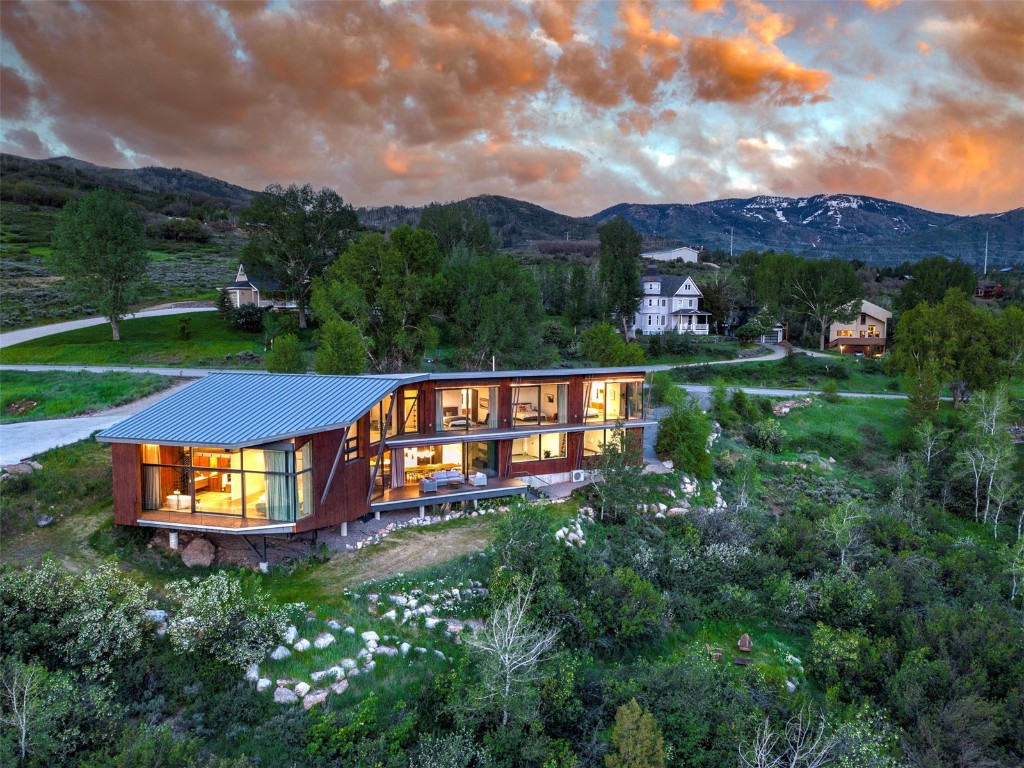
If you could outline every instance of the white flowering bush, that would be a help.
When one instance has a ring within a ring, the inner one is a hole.
[[[0,578],[0,654],[44,659],[50,667],[65,666],[90,669],[98,678],[108,676],[119,662],[129,659],[140,651],[145,636],[146,622],[145,612],[146,590],[110,563],[80,575],[71,573],[52,560],[45,560],[37,566],[5,571]]]
[[[168,626],[168,636],[175,647],[184,652],[207,654],[224,663],[244,668],[262,661],[283,635],[287,626],[287,610],[271,603],[268,595],[257,584],[243,585],[237,577],[221,572],[203,578],[197,577],[172,583],[168,587],[169,596],[180,602],[180,607]]]

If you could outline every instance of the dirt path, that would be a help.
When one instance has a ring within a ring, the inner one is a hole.
[[[355,586],[363,582],[385,579],[400,573],[407,573],[448,561],[463,555],[483,551],[489,543],[498,516],[488,516],[441,529],[432,527],[406,529],[394,534],[380,544],[361,550],[336,554],[323,566],[314,570],[309,580],[325,591],[333,591]]]

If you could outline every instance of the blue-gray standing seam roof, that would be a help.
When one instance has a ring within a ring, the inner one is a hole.
[[[426,376],[379,376],[256,375],[245,373],[212,374],[98,434],[97,439],[104,442],[152,443],[217,447],[245,447],[349,426],[378,402],[400,386]]]

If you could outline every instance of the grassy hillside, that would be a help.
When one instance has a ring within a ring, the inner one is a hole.
[[[0,211],[0,327],[7,330],[95,314],[95,307],[88,300],[72,295],[62,278],[50,271],[46,258],[50,252],[50,237],[59,212],[57,208],[11,202],[4,202]],[[151,259],[143,292],[142,306],[180,300],[214,300],[217,288],[233,280],[245,239],[239,234],[213,232],[208,243],[177,242],[147,237],[147,246]]]

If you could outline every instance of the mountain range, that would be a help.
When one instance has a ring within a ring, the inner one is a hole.
[[[598,226],[620,215],[636,228],[652,248],[688,244],[721,251],[784,250],[811,256],[857,259],[870,264],[894,264],[941,253],[980,267],[985,257],[986,237],[989,267],[1024,266],[1024,207],[999,213],[964,216],[933,212],[889,200],[852,194],[833,194],[795,198],[771,196],[719,200],[690,204],[619,204],[587,217],[569,217],[528,202],[497,195],[481,195],[461,201],[490,222],[504,247],[521,248],[543,240],[595,240]],[[246,206],[255,192],[189,170],[160,168],[118,169],[102,167],[68,157],[37,161],[4,154],[0,158],[0,177],[5,187],[23,179],[48,188],[85,189],[103,186],[122,190],[156,212],[170,200],[185,200],[235,211]],[[416,224],[423,208],[394,205],[357,208],[360,220],[366,227],[388,230],[403,223]]]

